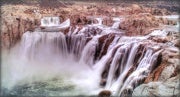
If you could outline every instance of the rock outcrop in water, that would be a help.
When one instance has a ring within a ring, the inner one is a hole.
[[[20,10],[16,9],[21,5],[10,6],[6,5],[2,7],[3,11],[2,27],[2,48],[13,48],[14,45],[18,45],[19,52],[19,56],[27,60],[33,60],[36,62],[44,62],[44,60],[52,60],[56,61],[63,60],[67,61],[71,60],[75,63],[88,65],[94,73],[93,73],[98,79],[97,83],[101,88],[106,90],[99,93],[100,97],[104,95],[108,96],[112,95],[119,96],[127,96],[131,95],[136,96],[178,96],[179,82],[179,47],[180,44],[179,39],[179,35],[177,30],[178,20],[171,20],[167,18],[153,16],[159,13],[162,15],[171,14],[165,10],[157,10],[137,5],[132,5],[128,7],[118,7],[114,8],[111,6],[104,6],[100,7],[96,5],[89,5],[79,6],[73,5],[73,8],[67,6],[64,8],[59,9],[53,8],[40,8],[36,6],[25,6],[25,8]],[[45,16],[53,16],[51,15],[59,17],[61,23],[69,18],[71,23],[69,26],[64,29],[55,31],[50,28],[51,31],[38,28],[40,25],[40,19]],[[16,14],[11,12],[15,8]],[[41,56],[50,56],[53,55],[53,57],[43,57]],[[164,94],[164,91],[170,91],[168,92]],[[7,11],[8,8],[10,12]]]
[[[112,93],[110,92],[112,91],[105,90],[103,91],[101,91],[98,95],[98,97],[110,97]]]

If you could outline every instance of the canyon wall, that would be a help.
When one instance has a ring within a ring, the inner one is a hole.
[[[127,31],[127,35],[143,35],[149,33],[149,30],[151,30],[158,27],[160,22],[161,23],[170,24],[175,24],[175,22],[173,21],[169,21],[162,19],[158,19],[158,20],[152,15],[157,15],[156,11],[158,10],[158,14],[162,15],[171,14],[166,10],[162,10],[150,8],[148,8],[136,5],[135,4],[128,7],[110,6],[105,5],[107,4],[101,4],[103,5],[99,6],[95,4],[87,4],[83,5],[70,5],[67,7],[52,8],[50,7],[42,7],[38,5],[30,5],[32,6],[24,5],[4,5],[1,7],[2,17],[1,21],[2,27],[1,25],[2,30],[1,32],[2,40],[1,47],[4,48],[9,48],[14,46],[20,39],[23,33],[27,31],[32,31],[40,25],[40,19],[45,16],[59,16],[61,22],[65,21],[66,19],[70,18],[71,22],[71,25],[76,26],[74,25],[79,25],[79,26],[83,25],[90,24],[93,22],[97,22],[96,20],[92,20],[93,17],[97,17],[100,16],[104,17],[103,20],[103,24],[108,26],[112,26],[113,22],[112,18],[115,17],[120,16],[127,17],[120,26],[120,29],[125,30]]]

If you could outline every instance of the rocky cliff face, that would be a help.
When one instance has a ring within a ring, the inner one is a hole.
[[[2,6],[2,17],[1,21],[2,25],[1,27],[2,31],[1,36],[2,36],[1,40],[2,39],[1,47],[4,48],[8,48],[12,47],[20,40],[22,35],[24,32],[29,30],[30,31],[34,30],[36,26],[37,27],[40,24],[39,19],[38,17],[35,17],[35,14],[29,14],[30,12],[28,8],[29,8],[29,7],[21,5],[17,6],[17,5],[14,6],[8,5],[4,6]],[[21,7],[21,9],[18,8]]]
[[[169,23],[167,20],[155,19],[153,15],[154,15],[156,10],[136,5],[132,5],[127,7],[123,7],[115,6],[116,7],[105,5],[107,4],[101,4],[103,5],[99,6],[95,4],[84,4],[82,5],[73,5],[65,7],[59,7],[54,8],[48,7],[43,7],[36,5],[32,6],[22,5],[3,5],[2,8],[2,32],[1,34],[2,38],[2,42],[1,47],[6,48],[8,48],[13,47],[20,38],[25,31],[31,31],[33,30],[40,25],[40,19],[45,16],[59,16],[61,22],[66,20],[68,18],[72,19],[71,20],[71,25],[77,25],[82,26],[80,25],[90,24],[93,22],[97,22],[96,20],[92,20],[92,17],[102,16],[104,20],[103,19],[103,24],[109,26],[113,24],[112,16],[113,17],[121,16],[126,17],[122,24],[120,28],[127,31],[127,35],[142,35],[146,34],[151,30],[158,27],[159,26],[159,22],[164,23],[164,22]],[[158,11],[164,14],[168,14],[166,10]]]

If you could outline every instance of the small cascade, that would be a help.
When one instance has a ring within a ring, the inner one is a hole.
[[[81,55],[83,48],[84,50],[85,45],[87,42],[87,38],[84,37],[86,36],[80,35],[72,35],[70,36],[66,36],[66,39],[68,47],[68,52],[71,54],[73,54],[73,57],[77,59],[79,59]]]
[[[70,26],[70,21],[69,19],[64,22],[60,24],[58,17],[46,17],[41,20],[41,26],[51,27],[54,26],[58,26],[61,28],[67,29],[69,26],[68,33],[63,33],[65,32],[59,30],[55,31],[51,29],[44,31],[42,28],[40,31],[36,31],[32,32],[28,31],[23,34],[20,44],[18,46],[18,52],[19,56],[25,60],[33,60],[32,64],[36,62],[36,64],[45,63],[50,67],[52,66],[56,66],[58,67],[49,72],[53,72],[56,70],[57,76],[64,72],[58,73],[60,72],[59,67],[67,67],[61,70],[67,69],[68,73],[66,74],[72,74],[69,79],[72,80],[73,78],[81,80],[89,79],[87,82],[82,83],[82,86],[87,86],[87,83],[92,85],[88,91],[87,87],[81,87],[83,91],[87,90],[86,93],[93,90],[97,90],[99,91],[105,89],[109,90],[113,92],[113,96],[123,96],[132,93],[132,90],[143,82],[144,78],[146,78],[152,70],[156,67],[158,58],[161,53],[161,47],[157,47],[157,43],[148,40],[148,36],[141,36],[131,37],[125,36],[119,31],[115,31],[111,28],[118,28],[121,20],[119,17],[114,19],[115,22],[112,27],[106,28],[96,26],[102,25],[102,18],[96,18],[98,21],[98,25],[90,25],[86,25],[81,28],[76,25],[75,29]],[[153,33],[149,35],[156,35],[162,31],[158,31]],[[78,85],[77,91],[80,91]],[[159,34],[165,34],[163,32]],[[25,78],[30,76],[27,75]],[[88,94],[91,95],[96,95],[94,94]],[[35,64],[31,66],[36,66]],[[45,66],[41,68],[42,70]],[[51,65],[55,62],[55,64]]]
[[[66,28],[70,26],[70,19],[65,20],[67,21],[62,22],[59,26],[62,28]]]
[[[23,56],[28,56],[28,59],[33,59],[31,58],[38,60],[40,60],[42,56],[42,52],[44,55],[45,56],[50,56],[49,53],[50,52],[55,55],[59,53],[62,55],[60,56],[65,56],[67,53],[67,47],[66,38],[64,34],[56,32],[54,33],[37,32],[27,32],[23,35],[21,43],[22,47],[21,46],[20,52],[22,52]]]
[[[163,37],[164,35],[164,37],[168,35],[168,33],[164,30],[153,30],[155,31],[151,31],[153,32],[148,35],[153,36],[159,36]]]
[[[59,17],[43,17],[41,20],[41,26],[59,26],[60,22],[60,21]]]
[[[118,43],[118,40],[121,38],[119,36],[115,36],[115,37],[112,42],[109,46],[107,51],[108,51]]]
[[[118,59],[117,57],[116,59],[117,55],[114,60],[113,58],[112,64],[111,62],[109,73],[108,75],[106,88],[109,89],[111,87],[113,78],[112,75],[115,75],[115,71],[117,70],[118,66],[115,66],[118,65],[117,60],[117,59],[121,60],[120,59],[125,59],[120,61],[122,61],[122,65],[121,63],[118,64],[122,67],[118,68],[120,69],[120,73],[127,73],[131,67],[131,66],[133,63],[135,57],[135,53],[136,55],[138,45],[132,44],[128,45],[122,45],[118,50],[120,51],[116,51],[120,53],[119,54]],[[123,80],[125,76],[122,76],[118,78],[117,81],[119,80],[121,81]],[[116,63],[114,64],[113,60],[114,62],[115,61]],[[122,55],[122,58],[121,57]]]
[[[121,18],[113,18],[114,24],[113,23],[112,28],[117,29],[118,29],[121,22]]]
[[[98,25],[102,25],[103,19],[104,18],[94,18],[98,21]]]
[[[115,54],[113,59],[110,65],[110,67],[109,71],[106,85],[106,89],[109,89],[111,87],[113,80],[115,72],[116,66],[119,60],[122,55],[120,52],[121,48],[118,48],[118,49]]]
[[[83,51],[82,52],[81,59],[80,57],[80,62],[85,63],[91,66],[92,66],[94,62],[94,58],[96,50],[96,48],[98,44],[98,40],[99,36],[95,36],[90,40],[92,41],[88,42],[86,46],[85,46]]]
[[[69,26],[70,28],[70,19],[68,19],[60,24],[58,23],[60,22],[56,23],[58,22],[53,22],[54,21],[58,21],[60,20],[56,18],[53,20],[48,22],[52,22],[53,23],[45,23],[47,24],[42,23],[40,27],[42,29],[39,31],[50,32],[57,32],[62,31],[68,28]],[[47,18],[46,16],[45,20],[44,19],[43,17],[41,21],[47,21],[46,20],[46,18]]]
[[[128,93],[127,91],[131,92],[128,94],[131,94],[134,88],[138,86],[138,85],[143,82],[140,81],[144,80],[152,70],[152,68],[155,64],[156,65],[157,60],[156,60],[158,57],[161,51],[161,50],[154,53],[153,54],[153,50],[152,49],[148,49],[145,54],[143,58],[140,63],[139,63],[137,67],[128,77],[125,81],[121,89],[120,88],[120,92],[118,92],[118,94],[123,96],[124,95],[128,95],[123,93]]]
[[[178,28],[180,25],[180,21],[178,21],[176,27]]]

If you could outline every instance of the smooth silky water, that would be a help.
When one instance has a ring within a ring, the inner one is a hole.
[[[43,54],[35,57],[33,57],[37,59],[29,58],[24,58],[24,56],[20,55],[15,52],[10,52],[10,55],[4,52],[3,51],[2,66],[2,85],[3,95],[7,95],[8,96],[10,95],[29,96],[72,96],[85,95],[89,95],[89,94],[93,95],[94,94],[89,92],[93,91],[98,89],[98,83],[96,84],[94,83],[99,81],[95,80],[94,76],[92,76],[96,73],[92,71],[87,64],[82,64],[74,60],[68,59],[67,60],[68,56],[64,58],[48,54],[48,56]],[[21,54],[24,51],[20,51]],[[38,51],[42,53],[44,52]]]

